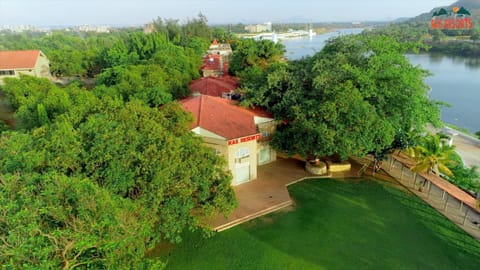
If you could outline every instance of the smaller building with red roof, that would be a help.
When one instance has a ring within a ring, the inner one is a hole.
[[[224,156],[227,161],[227,165],[233,176],[232,185],[237,185],[257,178],[257,166],[263,165],[275,160],[277,155],[268,143],[270,136],[273,132],[276,126],[275,122],[272,115],[260,109],[253,110],[244,108],[239,106],[233,101],[217,97],[202,95],[181,100],[182,107],[187,111],[192,113],[195,119],[191,127],[193,132],[202,137],[205,144],[215,150],[217,154]]]
[[[232,50],[230,44],[228,43],[220,43],[215,39],[214,39],[208,49],[207,53],[213,55],[219,55],[228,57],[229,56],[232,54]]]
[[[232,54],[232,50],[230,44],[226,43],[219,43],[215,38],[207,51],[207,53],[203,59],[203,64],[201,68],[203,77],[208,77],[212,76],[217,77],[228,74],[229,62],[230,55]]]
[[[49,61],[43,52],[39,50],[20,50],[16,51],[0,51],[0,84],[3,84],[3,79],[9,77],[18,78],[22,74],[39,77],[51,78],[50,68]]]

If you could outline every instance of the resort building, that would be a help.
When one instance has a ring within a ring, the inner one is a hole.
[[[236,105],[234,101],[218,97],[214,97],[205,95],[198,95],[181,101],[183,108],[193,114],[195,120],[191,127],[193,132],[202,137],[205,144],[213,149],[219,155],[224,156],[227,162],[227,166],[233,176],[232,185],[237,185],[257,178],[257,167],[271,162],[276,160],[276,152],[269,146],[269,141],[276,127],[276,122],[270,114],[260,109],[254,110],[246,109]]]
[[[203,77],[210,77],[208,76],[219,77],[228,74],[229,62],[230,55],[232,54],[232,50],[230,44],[226,43],[220,43],[215,39],[210,46],[206,54],[203,59],[203,65],[201,68]]]
[[[207,54],[216,55],[227,56],[227,57],[231,55],[232,54],[232,50],[230,44],[228,43],[219,43],[215,38],[207,51]]]
[[[49,65],[49,61],[43,52],[39,50],[23,50],[19,51],[0,51],[0,85],[3,84],[3,78],[9,77],[18,78],[22,74],[39,77],[47,78],[51,78],[50,68]]]

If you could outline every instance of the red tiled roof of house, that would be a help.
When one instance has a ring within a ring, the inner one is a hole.
[[[218,79],[228,83],[231,84],[235,84],[238,88],[239,84],[239,79],[236,77],[229,75],[223,75],[219,77],[217,77]]]
[[[223,71],[222,69],[223,73],[223,74],[227,74],[229,70],[229,64],[230,63],[227,62],[223,63]]]
[[[40,54],[40,50],[20,50],[18,51],[0,51],[0,69],[4,70],[5,69],[34,68],[38,58]]]
[[[205,77],[195,80],[190,83],[190,88],[192,92],[197,92],[204,95],[214,96],[221,97],[223,93],[229,93],[237,88],[238,88],[238,83],[234,79],[229,76],[225,78],[221,77]]]
[[[265,110],[264,108],[260,107],[256,106],[258,107],[250,108],[243,108],[242,106],[242,109],[246,110],[253,114],[254,116],[268,118],[274,119],[274,118],[273,114]]]
[[[203,66],[200,68],[203,70],[219,70],[220,64],[220,56],[218,55],[207,55],[203,60]]]
[[[192,113],[196,121],[191,125],[192,128],[200,127],[214,133],[227,139],[237,138],[255,134],[257,133],[254,120],[254,113],[250,111],[233,104],[228,100],[217,97],[213,97],[204,95],[181,100],[184,109]]]

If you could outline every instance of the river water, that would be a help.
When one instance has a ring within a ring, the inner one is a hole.
[[[480,119],[478,118],[480,114],[480,59],[473,59],[441,55],[425,54],[411,55],[407,55],[413,65],[420,65],[421,67],[430,71],[432,75],[426,79],[426,83],[432,88],[430,98],[450,103],[450,107],[442,109],[441,119],[445,122],[450,123],[462,128],[475,132],[480,130]],[[345,29],[337,31],[315,36],[311,38],[305,38],[285,40],[280,41],[286,46],[286,57],[291,60],[299,59],[304,56],[311,55],[321,50],[328,39],[339,35],[348,34],[357,34],[361,32],[361,29]]]

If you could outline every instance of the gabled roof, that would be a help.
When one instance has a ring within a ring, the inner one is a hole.
[[[194,115],[195,120],[191,127],[193,129],[198,127],[207,130],[227,139],[239,138],[250,135],[256,134],[257,132],[254,120],[255,113],[233,104],[231,101],[217,97],[203,95],[189,98],[181,101],[181,103],[185,110],[190,112]]]
[[[195,80],[190,83],[190,88],[192,92],[197,92],[203,95],[205,95],[221,97],[223,93],[229,93],[233,90],[238,89],[238,82],[234,80],[231,76],[223,76],[221,77],[205,77]]]
[[[0,51],[0,69],[4,70],[5,69],[25,69],[34,68],[38,58],[41,52],[40,50],[21,50],[17,51]]]

